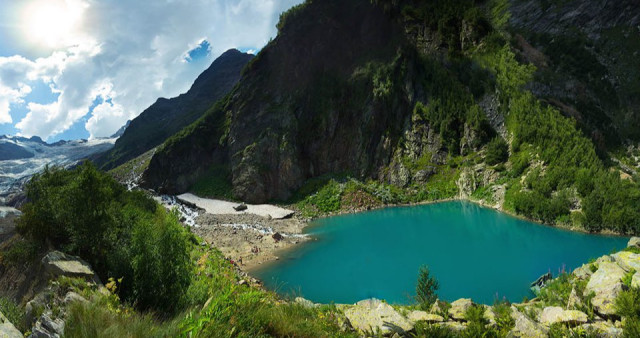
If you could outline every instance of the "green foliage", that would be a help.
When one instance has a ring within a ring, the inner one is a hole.
[[[500,137],[496,137],[490,141],[487,145],[487,150],[485,156],[485,162],[490,165],[493,165],[504,162],[508,159],[509,156],[507,143]]]
[[[546,284],[540,291],[539,298],[543,301],[546,306],[557,306],[564,307],[567,303],[573,287],[570,281],[571,277],[571,274],[563,273],[556,278]]]
[[[224,166],[213,166],[191,186],[190,190],[195,194],[202,197],[215,198],[220,198],[228,200],[232,200],[234,199],[232,191],[233,187],[231,181],[231,173],[228,167]]]
[[[194,254],[199,256],[195,279],[187,293],[193,304],[201,304],[206,301],[205,307],[198,305],[185,315],[179,325],[182,335],[191,336],[218,336],[222,331],[232,336],[247,337],[266,336],[285,337],[350,336],[350,334],[341,332],[337,324],[337,309],[333,306],[323,306],[316,308],[307,308],[300,305],[277,302],[275,295],[256,288],[238,284],[234,268],[224,260],[219,252],[207,251],[203,252],[198,249]]]
[[[635,288],[623,291],[619,294],[615,301],[616,314],[620,315],[625,319],[623,335],[625,337],[636,337],[640,336],[640,289]]]
[[[431,306],[437,299],[437,291],[439,287],[439,284],[435,278],[436,277],[431,276],[429,270],[427,266],[421,266],[419,271],[416,288],[417,300],[423,309],[428,310]]]
[[[495,315],[496,327],[499,336],[503,337],[507,335],[515,325],[515,321],[510,313],[512,313],[511,304],[507,301],[499,301],[497,299],[493,306],[493,311]]]
[[[24,330],[23,324],[25,323],[24,319],[25,313],[24,309],[23,309],[11,299],[3,297],[0,297],[0,312],[15,326],[20,329]]]
[[[626,273],[622,280],[623,284],[629,288],[631,287],[631,283],[633,278],[633,276],[636,272],[635,269],[631,269],[630,271]]]
[[[465,314],[465,318],[467,321],[467,327],[463,332],[462,336],[471,338],[474,337],[497,337],[497,333],[494,328],[487,327],[489,322],[485,315],[486,308],[482,305],[475,304],[467,310]]]
[[[159,322],[150,314],[144,315],[135,312],[127,308],[114,307],[113,303],[108,296],[102,295],[95,295],[90,302],[74,302],[69,306],[65,323],[65,337],[75,338],[96,337],[141,337],[174,337],[180,334],[175,321],[171,321],[163,323]]]
[[[37,256],[39,249],[39,245],[34,242],[22,239],[17,239],[19,240],[13,242],[9,247],[0,253],[0,261],[3,263],[7,263],[15,266],[28,263],[33,261]]]
[[[425,322],[419,322],[415,324],[415,334],[412,335],[415,337],[444,338],[454,338],[458,336],[454,331],[444,326],[439,325],[435,324],[429,324]]]
[[[306,6],[308,2],[308,1],[303,2],[303,3],[296,5],[292,7],[286,11],[280,14],[279,21],[276,26],[276,29],[277,27],[279,33],[281,33],[286,25],[288,25],[294,17],[300,13]]]
[[[152,309],[167,312],[178,310],[182,301],[182,295],[189,283],[190,263],[187,256],[190,249],[187,233],[179,223],[175,213],[168,213],[142,192],[128,191],[107,174],[99,172],[91,163],[87,162],[70,171],[54,168],[47,168],[40,174],[34,176],[27,185],[26,192],[30,202],[24,206],[22,218],[18,222],[17,229],[27,238],[40,245],[48,243],[59,249],[84,258],[89,261],[103,281],[111,277],[123,279],[119,294],[126,300],[130,301],[142,309]]]

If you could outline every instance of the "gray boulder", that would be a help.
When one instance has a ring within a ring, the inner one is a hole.
[[[23,334],[0,312],[0,337],[5,338],[23,338]]]
[[[608,322],[603,321],[593,323],[585,324],[579,326],[583,329],[588,332],[593,332],[597,334],[597,337],[604,338],[618,338],[623,336],[623,329],[616,327],[612,324]]]
[[[459,299],[451,303],[451,307],[449,310],[449,315],[452,319],[460,321],[466,320],[465,317],[466,311],[474,305],[471,299]]]
[[[513,329],[508,333],[507,337],[520,338],[543,338],[547,337],[548,330],[542,326],[530,319],[519,311],[515,306],[512,306],[512,317],[515,321],[515,325]]]
[[[437,323],[445,321],[443,320],[445,319],[441,316],[436,314],[430,314],[425,311],[412,311],[407,315],[407,319],[412,322],[414,323],[422,321],[424,321],[428,323]]]
[[[625,275],[625,271],[617,264],[609,262],[604,262],[599,265],[598,270],[592,275],[585,289],[585,293],[588,294],[594,292],[595,296],[592,300],[592,304],[597,312],[603,315],[611,315],[615,314],[614,302],[617,297],[625,288],[622,280]]]
[[[565,310],[560,307],[546,307],[542,312],[539,319],[540,323],[549,326],[558,323],[574,326],[588,322],[588,318],[586,314],[580,311],[574,310]]]
[[[46,313],[41,316],[32,329],[32,334],[28,337],[33,338],[58,338],[64,336],[64,331],[65,323],[60,319],[53,319]]]
[[[629,241],[627,245],[627,247],[629,247],[640,248],[640,237],[632,237]]]
[[[61,276],[82,278],[88,281],[99,283],[99,280],[94,271],[92,270],[90,265],[78,257],[72,256],[59,251],[51,251],[41,261],[45,269],[52,277],[56,278]]]
[[[612,256],[617,264],[626,271],[628,272],[632,270],[640,271],[640,254],[636,254],[629,252],[625,251],[621,251],[613,255]]]
[[[344,313],[351,326],[362,334],[381,334],[385,336],[389,336],[395,333],[402,334],[413,330],[413,324],[397,312],[388,304],[376,299],[367,299],[359,302],[349,308],[345,309]]]

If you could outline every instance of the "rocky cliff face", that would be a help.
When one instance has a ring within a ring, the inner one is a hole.
[[[586,133],[592,137],[601,148],[611,147],[629,140],[637,141],[640,137],[637,127],[640,123],[640,3],[633,0],[582,0],[560,1],[528,1],[512,0],[510,22],[516,34],[517,45],[523,57],[538,67],[536,81],[529,86],[533,93],[557,107],[567,116],[574,118]]]
[[[143,177],[144,186],[166,193],[183,193],[215,168],[222,168],[235,197],[252,203],[287,199],[308,179],[326,174],[342,173],[358,179],[374,179],[402,187],[425,181],[454,156],[475,153],[493,135],[510,138],[493,75],[488,74],[470,58],[454,57],[480,49],[491,32],[491,24],[478,18],[470,8],[463,8],[452,31],[442,30],[438,21],[420,13],[405,9],[422,2],[405,0],[400,10],[363,0],[343,1],[307,1],[284,16],[279,25],[279,34],[248,66],[235,90],[209,110],[200,121],[179,133],[158,150]],[[529,88],[537,96],[576,120],[603,147],[634,135],[634,128],[628,128],[639,117],[634,92],[634,73],[620,73],[621,65],[634,65],[635,59],[621,59],[597,49],[591,43],[598,40],[604,49],[608,32],[622,30],[627,33],[637,18],[628,12],[638,6],[628,1],[594,3],[576,0],[553,6],[533,0],[511,2],[511,24],[514,28],[513,37],[523,60],[538,66],[538,75]],[[577,44],[581,53],[567,52],[556,47],[566,45],[566,40]],[[627,44],[617,52],[627,57],[635,45]],[[581,25],[589,26],[568,37],[561,35]],[[586,13],[595,6],[606,13],[601,16]],[[441,10],[446,12],[448,5],[436,4]]]
[[[171,136],[199,118],[217,101],[226,95],[236,84],[240,78],[242,70],[254,56],[233,49],[224,53],[213,62],[211,66],[198,77],[188,92],[172,99],[161,98],[128,124],[117,141],[113,149],[96,160],[104,169],[110,169],[138,156],[159,145]]]

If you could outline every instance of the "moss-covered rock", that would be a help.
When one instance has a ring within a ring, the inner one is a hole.
[[[625,287],[622,281],[625,275],[625,271],[617,264],[612,262],[604,262],[599,265],[598,270],[592,275],[585,289],[586,294],[593,292],[596,294],[592,300],[592,304],[597,312],[603,315],[614,315],[615,311],[614,302],[618,295],[623,291]]]

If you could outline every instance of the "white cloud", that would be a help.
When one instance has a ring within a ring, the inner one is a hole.
[[[94,108],[91,118],[86,122],[85,127],[90,133],[92,135],[97,135],[106,136],[111,135],[121,127],[126,119],[126,115],[122,106],[118,104],[103,102]]]
[[[275,25],[280,13],[303,0],[189,0],[155,1],[66,0],[67,6],[80,6],[84,16],[78,25],[82,26],[81,38],[74,39],[74,46],[59,49],[42,58],[30,60],[20,56],[0,58],[0,123],[12,120],[7,111],[11,103],[20,103],[28,93],[27,88],[35,82],[43,81],[60,94],[56,102],[25,102],[30,112],[15,125],[23,135],[37,135],[46,139],[63,132],[88,113],[97,96],[106,102],[95,108],[85,126],[93,137],[109,136],[128,120],[134,118],[159,97],[173,97],[187,90],[194,80],[218,55],[232,47],[256,49],[262,48],[276,33]],[[207,59],[184,63],[185,51],[198,46],[205,39],[209,41],[211,50]]]

